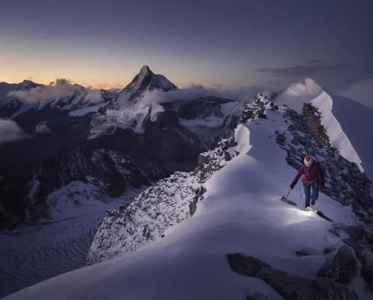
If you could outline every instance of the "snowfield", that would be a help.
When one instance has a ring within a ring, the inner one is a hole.
[[[86,266],[86,256],[100,222],[106,210],[114,208],[131,201],[141,190],[133,190],[128,192],[125,197],[104,201],[97,199],[96,188],[89,184],[75,181],[48,196],[48,203],[53,206],[51,220],[15,230],[2,232],[0,236],[0,297],[57,275]]]
[[[342,245],[341,238],[331,233],[332,224],[310,212],[306,212],[277,200],[276,195],[284,195],[296,171],[287,165],[285,152],[276,143],[276,130],[285,131],[288,125],[283,120],[283,111],[267,111],[267,119],[259,119],[244,125],[239,125],[236,131],[237,149],[241,152],[222,169],[214,174],[205,184],[207,192],[203,201],[199,203],[196,213],[189,219],[172,227],[165,232],[165,237],[157,240],[134,252],[117,259],[80,269],[48,280],[9,296],[4,299],[185,299],[242,299],[255,292],[259,292],[271,299],[283,299],[280,295],[261,280],[238,275],[229,268],[226,254],[239,252],[258,258],[275,268],[308,278],[313,278],[326,260],[324,248],[336,249]],[[344,207],[337,202],[321,194],[316,206],[335,221],[347,223],[353,222],[355,218],[349,207]],[[362,289],[360,279],[356,279],[352,284],[361,299],[369,299],[369,295]],[[304,204],[298,188],[290,196],[301,208]],[[299,257],[293,253],[298,250],[307,250],[311,255]]]
[[[276,99],[277,110],[266,109],[264,117],[254,119],[248,123],[238,125],[235,131],[236,146],[228,152],[238,154],[224,162],[225,166],[211,176],[202,186],[207,190],[202,201],[198,202],[196,212],[189,218],[166,229],[156,228],[160,233],[155,241],[141,243],[141,247],[116,258],[60,275],[5,297],[6,300],[37,299],[120,299],[141,300],[150,299],[175,300],[223,299],[242,300],[258,291],[268,299],[284,299],[277,291],[264,281],[258,278],[243,276],[233,272],[227,258],[228,254],[240,253],[259,259],[274,268],[308,279],[317,278],[318,271],[337,250],[347,243],[343,240],[350,237],[344,230],[336,233],[335,224],[356,225],[357,218],[350,205],[344,205],[321,193],[315,206],[335,222],[329,222],[315,214],[304,210],[304,193],[300,181],[288,198],[296,203],[296,207],[279,201],[278,197],[286,194],[297,171],[287,163],[287,151],[277,143],[280,132],[289,142],[294,134],[289,131],[290,119],[285,115],[289,107],[301,113],[304,100],[310,103],[320,111],[320,119],[332,144],[344,158],[365,170],[372,180],[372,161],[369,154],[372,139],[356,137],[358,130],[368,130],[372,119],[371,111],[357,110],[367,119],[349,125],[349,113],[357,118],[352,109],[354,105],[346,100],[331,97],[310,78],[302,82],[291,86]],[[57,238],[65,232],[74,238],[83,233],[79,228],[93,224],[98,227],[98,214],[85,215],[83,225],[75,224],[75,220],[80,220],[77,215],[69,220],[57,205],[55,215],[61,221],[39,231],[45,236],[49,234]],[[366,284],[360,275],[355,275],[348,287],[361,299],[372,299],[372,295],[366,288]],[[149,214],[130,215],[138,224],[150,222],[148,215],[158,215],[156,209],[143,203]],[[184,126],[216,126],[220,121],[214,116],[198,123],[182,120]],[[15,261],[20,263],[18,252],[33,246],[32,237],[40,239],[41,234],[28,234],[30,244],[22,244],[14,251]],[[41,255],[37,267],[43,268],[49,257],[59,254],[49,251]],[[5,246],[10,236],[1,236],[2,254],[13,250]],[[23,276],[23,270],[14,264],[5,271],[14,270],[15,276]],[[140,122],[147,109],[130,111]],[[373,264],[373,252],[366,251],[367,263]],[[122,227],[113,228],[120,240]],[[304,146],[299,144],[288,144],[294,149]],[[2,281],[10,276],[1,271]],[[46,248],[51,241],[46,237],[44,243]],[[357,259],[357,274],[362,266]],[[51,201],[56,197],[60,197],[58,193],[51,196]],[[76,214],[70,202],[70,212]],[[80,188],[72,184],[71,189],[75,190]],[[322,146],[319,153],[327,151]],[[351,186],[346,186],[346,191],[351,191]],[[100,252],[100,244],[94,249]],[[184,215],[188,214],[184,204]],[[308,255],[297,255],[300,251]],[[226,106],[227,111],[235,108]],[[178,216],[178,210],[171,213]],[[75,245],[75,240],[71,240],[71,245]],[[116,249],[119,254],[124,249]],[[340,173],[347,172],[344,168]]]

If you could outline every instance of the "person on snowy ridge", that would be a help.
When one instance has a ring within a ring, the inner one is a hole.
[[[304,186],[305,196],[305,208],[310,207],[310,199],[311,201],[311,206],[315,205],[315,201],[318,199],[319,189],[324,188],[325,182],[324,172],[318,163],[314,161],[310,155],[306,155],[304,158],[304,165],[300,166],[299,170],[290,186],[291,189],[293,189],[297,183],[300,177],[303,175],[302,180]]]

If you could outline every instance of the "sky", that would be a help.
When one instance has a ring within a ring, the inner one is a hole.
[[[370,80],[373,76],[373,41],[371,29],[373,25],[373,1],[369,0],[229,0],[124,0],[63,0],[0,0],[0,82],[19,82],[26,78],[41,83],[48,83],[61,77],[83,85],[109,88],[126,86],[143,65],[149,65],[154,72],[163,74],[180,87],[196,84],[224,87],[247,86],[269,84],[282,85],[307,76],[315,77],[327,90],[342,91],[347,94],[361,84],[372,87]]]

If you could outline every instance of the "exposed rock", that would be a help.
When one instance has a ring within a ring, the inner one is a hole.
[[[349,225],[351,226],[345,226],[343,229],[349,234],[352,239],[356,241],[360,241],[364,239],[365,235],[365,230],[363,225],[361,224],[355,226]]]
[[[229,152],[225,151],[224,153],[225,157],[225,161],[230,161],[232,158]]]
[[[218,147],[199,156],[199,167],[191,172],[176,172],[169,177],[159,181],[153,186],[149,188],[135,198],[131,204],[118,210],[109,211],[103,219],[95,236],[87,258],[89,264],[97,263],[117,257],[125,253],[134,251],[146,244],[163,236],[166,229],[188,218],[194,214],[197,208],[197,203],[203,199],[203,195],[207,190],[201,185],[215,172],[224,166],[224,152],[235,153],[232,148],[237,144],[232,138],[221,142]]]
[[[364,259],[362,255],[363,255],[363,251],[364,249],[359,243],[354,240],[350,238],[348,239],[342,239],[342,240],[345,244],[349,246],[354,250],[356,255],[359,259],[359,260]]]
[[[373,264],[366,264],[361,267],[361,273],[360,271],[361,276],[366,282],[370,290],[373,292]]]
[[[289,125],[287,129],[291,136],[287,140],[284,133],[277,132],[277,142],[281,148],[287,151],[286,162],[297,170],[302,163],[303,157],[307,154],[314,156],[321,164],[325,172],[326,184],[322,192],[345,206],[350,205],[364,227],[365,226],[373,230],[373,221],[371,217],[373,214],[373,200],[370,194],[370,190],[371,182],[364,173],[361,173],[356,164],[350,162],[343,158],[337,150],[331,146],[325,129],[320,122],[320,115],[314,107],[310,104],[305,103],[303,111],[303,115],[299,114],[292,110],[288,109],[285,116]],[[348,229],[351,237],[358,241],[362,238],[363,234],[362,227]]]
[[[319,270],[318,275],[320,277],[327,277],[332,279],[339,283],[346,284],[350,283],[351,279],[356,275],[357,271],[357,262],[353,252],[350,247],[346,246],[342,246],[337,252],[331,261],[327,261],[321,269]]]
[[[239,274],[248,276],[253,277],[257,277],[258,274],[262,269],[267,268],[272,268],[267,264],[253,257],[244,255],[239,253],[235,253],[237,254],[229,254],[227,255],[230,268],[235,272]]]
[[[304,103],[302,114],[308,124],[309,128],[309,129],[313,135],[317,137],[319,141],[321,141],[322,144],[327,147],[331,147],[331,145],[325,129],[322,125],[320,121],[320,114],[316,108],[309,103]]]
[[[294,275],[289,274],[283,271],[274,269],[272,267],[256,258],[246,255],[236,253],[236,254],[227,254],[229,264],[232,270],[237,273],[246,276],[260,278],[273,288],[284,298],[290,300],[312,300],[327,299],[334,300],[338,299],[353,300],[358,299],[355,293],[350,290],[345,286],[337,283],[330,279],[326,278],[309,279]]]

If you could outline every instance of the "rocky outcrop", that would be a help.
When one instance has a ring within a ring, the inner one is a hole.
[[[1,144],[0,149],[0,230],[43,218],[48,218],[49,208],[45,205],[48,194],[75,180],[86,182],[88,177],[94,177],[95,184],[110,197],[116,197],[122,193],[130,186],[136,187],[142,184],[148,184],[165,177],[175,171],[191,171],[196,167],[199,153],[217,147],[220,139],[230,137],[238,121],[239,107],[232,114],[230,110],[233,100],[211,97],[206,97],[182,101],[176,100],[169,104],[139,103],[146,93],[157,90],[161,93],[178,89],[162,75],[155,74],[145,65],[128,86],[118,93],[100,90],[95,95],[99,98],[99,102],[90,103],[87,90],[80,86],[72,85],[72,92],[65,96],[29,105],[14,98],[8,103],[10,107],[0,104],[0,114],[8,118],[13,118],[29,138],[15,143]],[[48,134],[40,134],[40,123],[48,130]],[[16,112],[14,108],[19,108],[19,104],[28,106]],[[205,126],[200,125],[200,120],[208,119]],[[26,88],[35,87],[28,82],[24,82]],[[227,152],[226,159],[231,158]]]
[[[303,115],[299,114],[292,110],[288,109],[285,116],[289,129],[285,132],[277,132],[277,142],[283,149],[287,151],[287,159],[288,164],[297,169],[302,164],[303,158],[307,153],[318,159],[325,172],[326,184],[322,192],[344,205],[351,205],[355,213],[363,223],[366,226],[373,229],[373,223],[371,217],[373,214],[373,200],[370,194],[370,189],[371,183],[365,174],[361,172],[355,163],[350,162],[341,156],[337,149],[333,148],[326,136],[324,127],[320,123],[319,115],[315,110],[315,108],[306,103]]]
[[[352,300],[358,299],[355,293],[350,290],[347,286],[337,283],[330,279],[326,278],[321,278],[311,279],[293,275],[283,271],[275,269],[260,260],[250,256],[238,253],[227,255],[229,266],[235,272],[241,275],[258,278],[264,281],[281,295],[284,299],[295,300],[314,300],[327,299],[334,300],[339,299]]]
[[[257,94],[253,102],[245,105],[242,115],[241,121],[245,123],[246,122],[252,119],[254,119],[258,117],[261,118],[266,118],[265,111],[267,109],[275,109],[277,108],[269,98],[259,93],[260,94]]]
[[[338,249],[332,260],[327,262],[319,271],[317,275],[320,277],[327,277],[339,283],[346,284],[350,283],[352,279],[357,273],[357,261],[353,252],[350,247],[346,246],[342,246],[342,247]]]
[[[197,203],[203,199],[203,193],[207,190],[203,187],[203,183],[215,172],[223,167],[226,163],[225,159],[226,157],[225,153],[229,152],[232,157],[236,155],[234,150],[237,143],[232,139],[221,142],[217,148],[200,155],[199,165],[193,172],[176,172],[169,177],[161,180],[135,198],[133,202],[127,206],[123,206],[116,210],[108,211],[102,221],[96,234],[87,257],[88,264],[92,264],[111,259],[136,250],[146,244],[163,236],[166,230],[170,227],[188,218],[194,214],[197,208]]]

